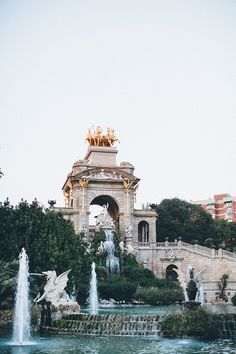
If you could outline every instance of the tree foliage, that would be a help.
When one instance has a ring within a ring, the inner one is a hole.
[[[165,279],[157,279],[151,270],[143,268],[135,259],[133,256],[123,256],[121,260],[122,261],[121,268],[121,273],[113,275],[107,276],[101,266],[97,267],[98,287],[99,296],[100,298],[109,300],[111,298],[117,301],[124,300],[128,302],[135,300],[135,294],[138,288],[142,287],[144,293],[148,293],[150,288],[155,289],[159,296],[154,298],[155,304],[165,303],[160,298],[162,293],[163,295],[167,289],[171,295],[168,299],[169,303],[179,301],[179,291],[182,295],[182,290],[177,282],[175,282]],[[139,300],[149,304],[144,297]]]
[[[87,245],[80,235],[76,234],[71,222],[63,218],[61,214],[48,210],[44,212],[37,202],[33,201],[30,205],[25,201],[20,202],[16,207],[12,207],[8,200],[0,208],[0,259],[5,262],[10,262],[17,258],[23,246],[25,248],[29,259],[30,272],[40,272],[50,270],[56,270],[58,275],[68,269],[72,269],[70,275],[71,289],[73,284],[79,288],[79,284],[89,279],[91,261],[90,256],[87,252]]]
[[[201,206],[189,203],[179,199],[176,198],[172,199],[164,199],[159,205],[153,204],[152,206],[156,211],[158,215],[157,222],[157,242],[163,242],[167,239],[172,242],[181,238],[184,242],[193,243],[191,244],[197,243],[209,247],[213,247],[217,248],[221,247],[232,251],[236,250],[236,223],[230,223],[224,220],[214,220],[209,213],[206,212]]]

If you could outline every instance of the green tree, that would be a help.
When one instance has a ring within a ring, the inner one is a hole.
[[[157,222],[157,241],[162,242],[167,238],[172,242],[182,236],[183,241],[191,243],[199,242],[200,244],[204,244],[205,239],[210,238],[215,239],[215,228],[214,221],[210,215],[203,210],[201,206],[195,205],[179,199],[176,198],[172,199],[165,199],[158,205],[151,205],[156,210],[158,215]]]
[[[73,283],[78,289],[81,282],[88,282],[90,274],[91,257],[87,252],[87,245],[82,236],[75,233],[72,223],[64,218],[60,213],[47,210],[44,212],[35,199],[30,205],[25,201],[21,201],[14,209],[7,200],[0,208],[0,259],[6,262],[16,260],[23,246],[25,248],[29,259],[30,272],[40,272],[50,270],[56,270],[58,275],[71,267],[70,279],[71,289]]]
[[[236,251],[236,223],[234,222],[229,222],[225,220],[216,220],[215,223],[216,234],[216,238],[218,242],[218,247],[219,247],[230,250],[231,251]]]

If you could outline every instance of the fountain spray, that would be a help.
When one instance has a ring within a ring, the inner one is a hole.
[[[91,314],[97,314],[98,308],[98,303],[97,284],[97,277],[95,269],[96,266],[94,262],[92,262],[91,269],[92,269],[91,274],[90,286],[89,295],[89,307]]]
[[[13,341],[17,344],[23,345],[30,340],[30,322],[29,299],[29,283],[28,279],[29,275],[28,266],[28,257],[24,248],[23,247],[19,257],[19,269],[17,279],[17,287],[15,301],[14,317],[13,334]]]

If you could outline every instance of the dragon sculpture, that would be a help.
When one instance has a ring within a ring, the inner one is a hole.
[[[44,293],[41,295],[39,292],[38,294],[34,300],[34,302],[39,303],[43,300],[50,301],[53,305],[63,304],[71,302],[69,296],[64,289],[66,287],[68,279],[68,275],[71,270],[72,269],[70,269],[57,276],[56,271],[50,271],[42,272],[42,275],[46,276],[47,283],[44,287]]]

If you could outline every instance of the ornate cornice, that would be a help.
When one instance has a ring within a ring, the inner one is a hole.
[[[135,188],[138,183],[140,179],[129,173],[120,169],[116,168],[100,167],[98,167],[94,168],[88,169],[77,174],[73,176],[72,175],[69,177],[72,182],[82,180],[96,181],[103,180],[101,181],[107,180],[120,181],[127,184],[127,183],[131,186],[129,187]]]

